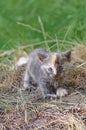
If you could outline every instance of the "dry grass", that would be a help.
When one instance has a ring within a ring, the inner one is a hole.
[[[0,130],[53,130],[51,129],[58,130],[86,130],[86,46],[82,45],[78,45],[80,46],[73,48],[72,55],[72,60],[70,64],[66,64],[65,66],[65,70],[63,74],[64,75],[64,79],[60,79],[58,80],[62,82],[61,86],[64,83],[69,91],[69,95],[67,97],[60,99],[49,101],[38,100],[39,93],[38,90],[36,92],[29,94],[28,92],[22,93],[21,88],[21,82],[24,70],[24,67],[19,67],[16,71],[15,69],[11,70],[12,64],[14,63],[13,61],[14,59],[9,61],[5,56],[10,54],[9,52],[1,54],[0,55],[4,59],[0,64]],[[14,57],[15,53],[15,52],[16,51],[12,52]],[[26,55],[26,54],[23,50],[23,54]],[[22,54],[21,52],[20,55]]]

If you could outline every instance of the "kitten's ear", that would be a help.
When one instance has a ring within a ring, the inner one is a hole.
[[[65,61],[69,61],[70,63],[71,59],[71,50],[67,50],[69,51],[63,52],[61,54],[62,60]]]
[[[44,60],[48,58],[48,55],[47,54],[39,53],[38,52],[38,56],[39,60],[43,62]]]

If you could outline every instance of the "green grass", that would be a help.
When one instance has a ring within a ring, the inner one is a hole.
[[[85,43],[86,41],[86,1],[84,0],[47,0],[49,1],[43,0],[44,1],[38,0],[27,0],[29,1],[21,0],[9,0],[3,1],[5,0],[0,0],[0,50],[6,50],[17,47],[15,46],[18,45],[20,46],[25,45],[33,45],[38,43],[39,44],[34,46],[36,47],[40,46],[43,47],[46,45],[47,45],[52,48],[52,45],[54,50],[56,47],[55,43],[58,43],[61,48],[65,49],[67,47],[71,47],[69,46],[74,45],[77,43]],[[41,45],[40,42],[43,41],[43,42]],[[47,42],[48,40],[48,44]],[[64,48],[63,46],[64,44]]]

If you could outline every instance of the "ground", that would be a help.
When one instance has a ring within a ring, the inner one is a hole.
[[[60,80],[66,85],[66,89],[68,90],[68,95],[65,97],[59,99],[51,100],[43,100],[39,98],[40,95],[38,90],[33,93],[29,94],[28,91],[23,93],[22,94],[20,82],[22,78],[22,75],[24,71],[24,67],[18,67],[17,70],[12,68],[12,66],[9,67],[8,64],[4,63],[4,60],[0,65],[0,73],[1,71],[0,78],[0,126],[1,130],[53,130],[51,129],[58,130],[86,130],[86,46],[84,45],[77,45],[79,46],[73,48],[72,55],[71,63],[66,64],[65,66],[65,70],[63,74],[65,78]]]

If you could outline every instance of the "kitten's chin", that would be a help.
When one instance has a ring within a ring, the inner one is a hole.
[[[55,75],[51,74],[48,74],[48,78],[49,77],[52,79],[54,79]]]
[[[54,77],[51,73],[50,76],[52,79]]]

